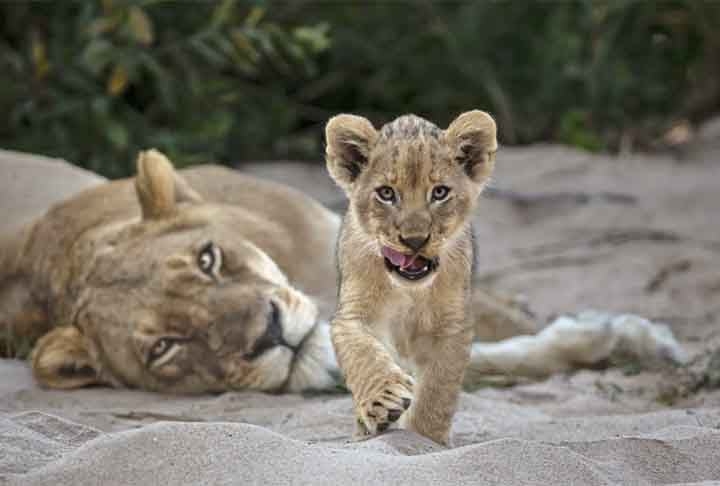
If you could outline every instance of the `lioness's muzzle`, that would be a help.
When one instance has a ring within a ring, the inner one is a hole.
[[[266,351],[280,345],[288,347],[295,352],[295,348],[284,340],[282,326],[282,318],[280,309],[275,302],[271,302],[271,310],[268,316],[266,330],[256,341],[251,352],[246,355],[246,358],[250,360],[257,358]]]

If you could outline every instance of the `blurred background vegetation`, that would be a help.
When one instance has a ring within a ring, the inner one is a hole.
[[[720,111],[720,2],[687,0],[655,2],[638,0],[537,2],[513,1],[433,2],[260,1],[176,2],[157,0],[89,0],[85,1],[0,2],[0,147],[58,156],[112,178],[131,174],[136,151],[153,146],[168,152],[179,165],[211,160],[234,164],[244,160],[285,159],[322,160],[322,124],[341,110],[362,113],[378,124],[410,111],[444,125],[460,112],[475,107],[489,110],[498,120],[502,144],[557,141],[592,150],[616,151],[624,142],[643,150],[678,118],[696,123]]]

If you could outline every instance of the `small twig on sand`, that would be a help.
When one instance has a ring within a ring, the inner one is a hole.
[[[691,267],[691,261],[687,259],[676,261],[664,266],[649,280],[644,289],[646,293],[653,293],[659,290],[672,275],[676,273],[680,273],[688,271]]]
[[[134,411],[130,411],[128,412],[117,412],[111,413],[111,416],[122,419],[135,420],[146,420],[146,419],[167,421],[184,422],[203,422],[207,421],[201,418],[152,412]]]
[[[536,193],[521,193],[512,190],[489,187],[484,192],[485,196],[491,199],[506,200],[519,207],[523,208],[545,204],[549,204],[570,203],[580,205],[584,205],[593,202],[602,202],[625,205],[635,205],[638,199],[632,195],[621,193],[603,191],[598,193],[572,192]]]
[[[649,228],[621,228],[615,229],[611,228],[593,236],[540,244],[529,247],[513,249],[513,253],[519,256],[536,256],[561,253],[574,250],[591,247],[614,246],[637,242],[670,243],[682,242],[691,240],[673,232]]]

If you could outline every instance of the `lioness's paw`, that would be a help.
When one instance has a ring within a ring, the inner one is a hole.
[[[392,422],[396,422],[405,411],[410,407],[413,397],[412,391],[414,383],[412,378],[404,373],[398,372],[384,377],[372,388],[373,392],[358,401],[356,409],[358,430],[357,435],[362,436],[373,435],[386,431]]]

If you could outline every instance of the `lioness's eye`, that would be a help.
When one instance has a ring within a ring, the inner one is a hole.
[[[155,361],[167,353],[172,347],[175,343],[170,339],[166,338],[162,338],[157,340],[150,350],[148,354],[148,362],[151,363]]]
[[[450,192],[450,188],[446,186],[442,185],[437,185],[432,190],[431,197],[433,201],[438,202],[445,200],[449,196]]]
[[[395,192],[391,187],[387,186],[382,186],[376,189],[376,195],[380,201],[386,204],[393,204],[396,200],[396,196]]]
[[[222,252],[220,248],[212,242],[207,242],[200,250],[197,257],[197,264],[201,271],[212,277],[217,277],[219,271],[222,266]]]

